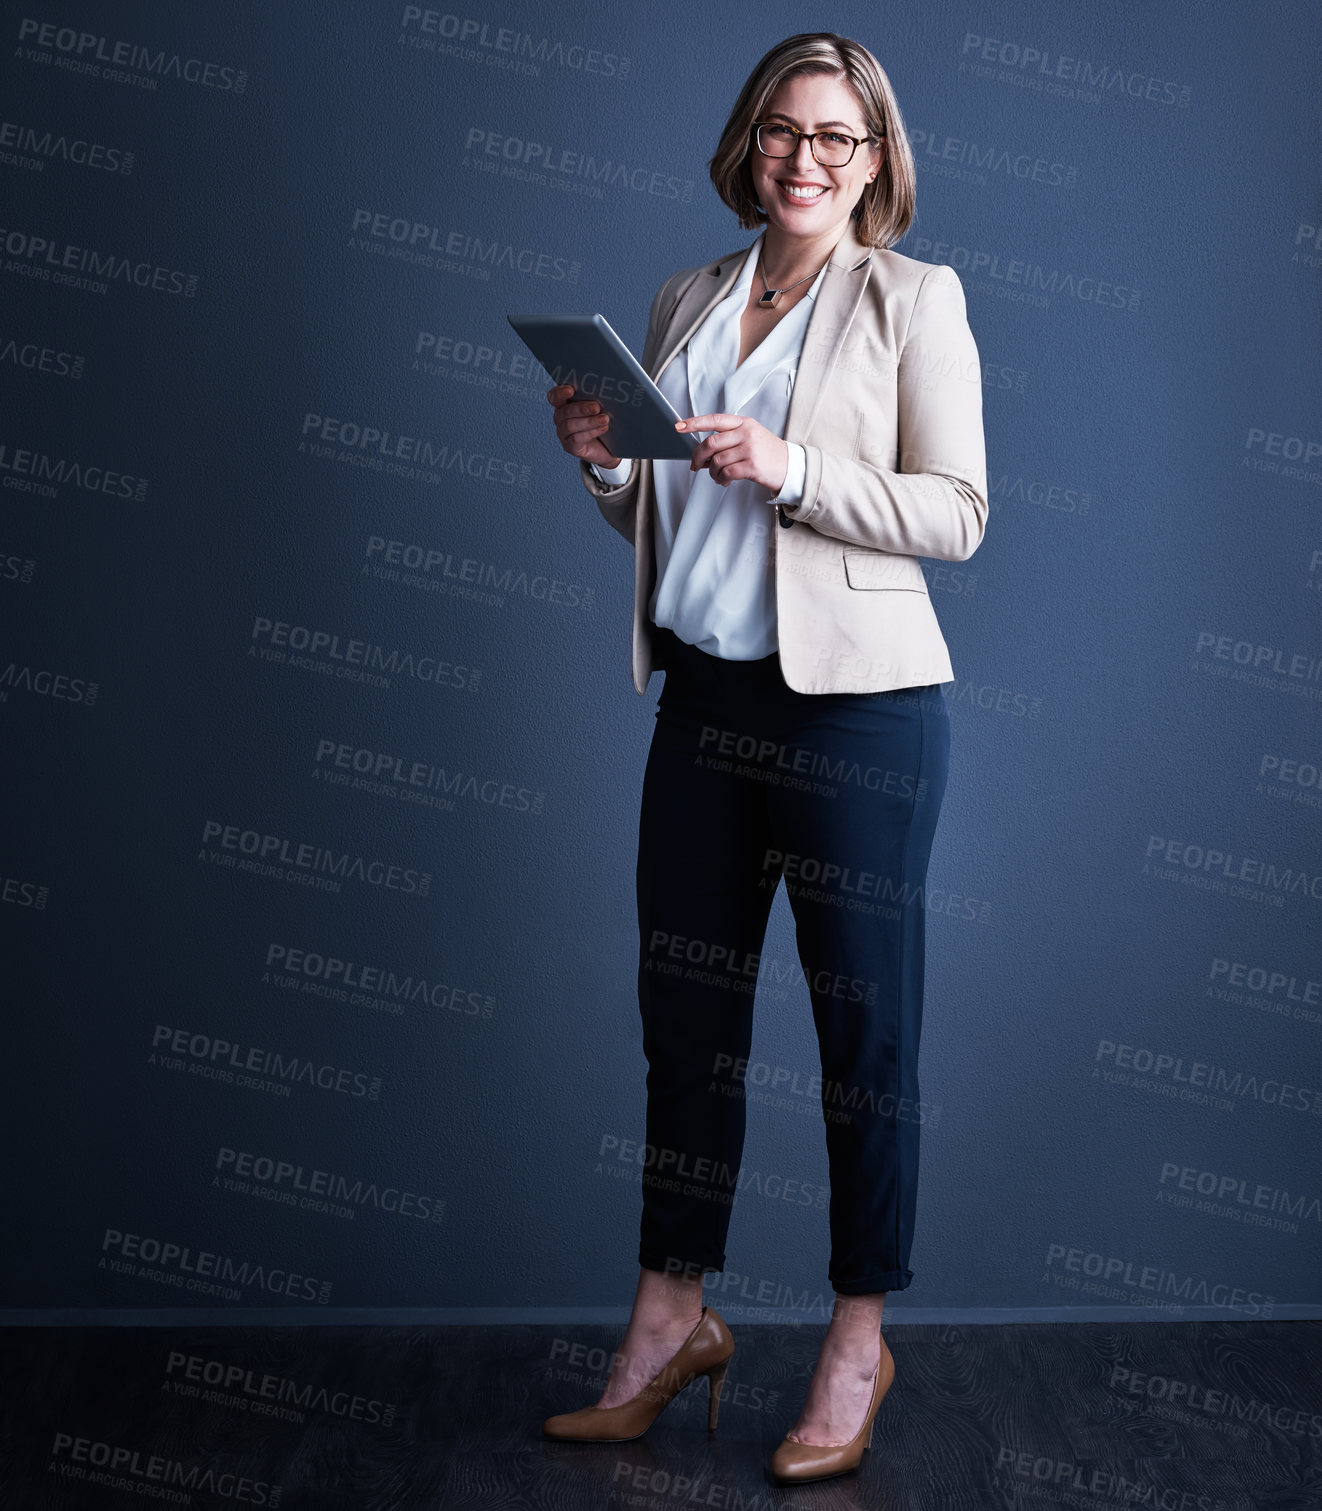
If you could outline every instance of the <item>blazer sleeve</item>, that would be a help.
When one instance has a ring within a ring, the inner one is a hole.
[[[587,462],[579,461],[580,473],[584,485],[594,497],[605,520],[633,545],[635,539],[636,502],[640,471],[639,459],[631,460],[630,472],[623,482],[616,484],[605,483],[595,475]],[[641,361],[642,366],[650,373],[660,335],[664,311],[669,312],[668,293],[683,273],[671,275],[653,297]]]
[[[792,518],[828,536],[887,552],[955,561],[969,558],[983,539],[988,511],[980,358],[967,319],[964,292],[957,273],[946,264],[933,265],[919,286],[899,356],[897,376],[898,436],[897,471],[805,443],[804,497]]]

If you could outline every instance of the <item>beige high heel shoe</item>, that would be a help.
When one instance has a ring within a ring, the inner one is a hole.
[[[870,1447],[877,1411],[894,1378],[894,1361],[883,1336],[881,1340],[881,1356],[866,1417],[856,1436],[844,1445],[814,1445],[802,1443],[787,1434],[770,1461],[771,1471],[778,1481],[798,1483],[841,1475],[859,1466],[864,1449]]]
[[[705,1373],[709,1382],[708,1431],[716,1430],[721,1390],[735,1343],[724,1321],[715,1310],[705,1305],[698,1323],[675,1355],[637,1395],[620,1405],[608,1408],[593,1406],[547,1418],[542,1425],[543,1435],[558,1439],[582,1441],[626,1441],[642,1436],[673,1398],[692,1381]]]

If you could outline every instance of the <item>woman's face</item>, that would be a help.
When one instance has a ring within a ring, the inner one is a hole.
[[[793,156],[782,158],[767,157],[750,140],[750,167],[758,200],[767,213],[769,222],[793,235],[819,236],[845,223],[867,184],[880,169],[886,144],[860,144],[845,167],[827,167],[816,161],[807,142],[799,139]],[[824,74],[797,75],[779,84],[758,119],[783,121],[804,131],[832,130],[853,137],[862,137],[868,129],[860,102],[845,82]],[[806,198],[792,197],[789,191],[793,185],[808,191]]]

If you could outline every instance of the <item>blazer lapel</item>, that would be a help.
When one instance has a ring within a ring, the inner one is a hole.
[[[753,253],[751,243],[748,248],[732,253],[701,268],[681,295],[660,346],[656,369],[649,375],[656,381],[711,309],[728,295],[737,280],[747,258]]]
[[[807,324],[783,434],[785,441],[803,443],[808,437],[817,409],[861,302],[869,276],[871,249],[857,241],[852,218],[832,253]],[[800,381],[806,371],[812,376],[809,382]]]

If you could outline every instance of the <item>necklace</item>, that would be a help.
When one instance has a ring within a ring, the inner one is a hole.
[[[811,273],[791,284],[778,289],[769,289],[763,271],[760,256],[759,258],[758,269],[764,290],[757,302],[758,307],[775,308],[781,294],[816,276],[821,271],[820,267],[815,273]]]

